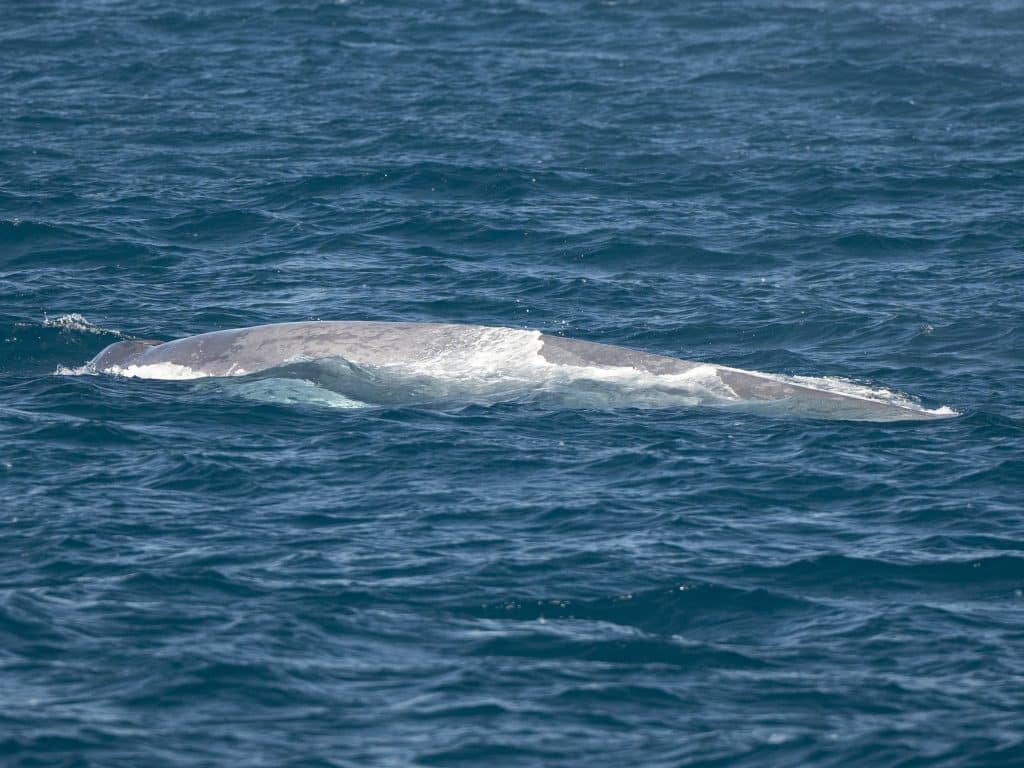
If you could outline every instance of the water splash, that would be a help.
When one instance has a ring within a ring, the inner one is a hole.
[[[63,314],[52,318],[44,313],[43,326],[49,328],[56,328],[66,331],[71,331],[89,333],[100,335],[113,335],[118,337],[125,338],[125,334],[118,330],[103,328],[92,323],[80,313]]]

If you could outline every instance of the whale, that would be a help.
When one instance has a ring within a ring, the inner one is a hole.
[[[690,360],[530,330],[467,324],[358,321],[310,321],[281,323],[215,331],[168,341],[129,339],[108,345],[87,364],[91,372],[158,378],[215,378],[253,376],[315,361],[338,360],[363,370],[404,371],[416,376],[461,381],[484,377],[492,380],[503,376],[518,382],[518,386],[542,388],[557,375],[559,380],[624,382],[660,392],[693,391],[696,381],[705,392],[714,391],[714,404],[778,406],[779,411],[816,417],[876,421],[931,421],[957,414],[947,408],[929,410],[903,397],[875,397],[868,388],[830,386],[827,379],[801,379]]]

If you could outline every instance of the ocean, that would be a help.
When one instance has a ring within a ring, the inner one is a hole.
[[[613,1],[485,2],[43,0],[4,3],[0,39],[0,765],[116,768],[198,766],[1024,766],[1024,7],[1018,2]],[[457,349],[414,383],[276,373],[228,378],[97,373],[86,363],[108,344],[131,338],[166,340],[223,329],[307,320],[463,323],[534,331],[814,382],[949,416],[928,422],[825,419],[799,408],[759,409],[653,382],[515,379],[489,346]]]

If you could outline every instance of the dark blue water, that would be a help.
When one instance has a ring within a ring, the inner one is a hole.
[[[1019,3],[618,2],[468,3],[163,2],[3,2],[0,67],[0,763],[16,766],[794,766],[1005,766],[1024,765],[1024,12]],[[744,368],[849,380],[958,410],[960,417],[925,423],[861,423],[693,407],[601,407],[526,399],[333,409],[321,399],[195,382],[74,374],[99,349],[126,336],[164,339],[232,327],[311,318],[459,322],[529,328]]]

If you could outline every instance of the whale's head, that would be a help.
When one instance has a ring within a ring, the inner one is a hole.
[[[143,353],[163,342],[152,340],[127,340],[114,343],[106,347],[89,362],[92,368],[99,372],[107,371],[113,368],[122,368],[136,363]]]

